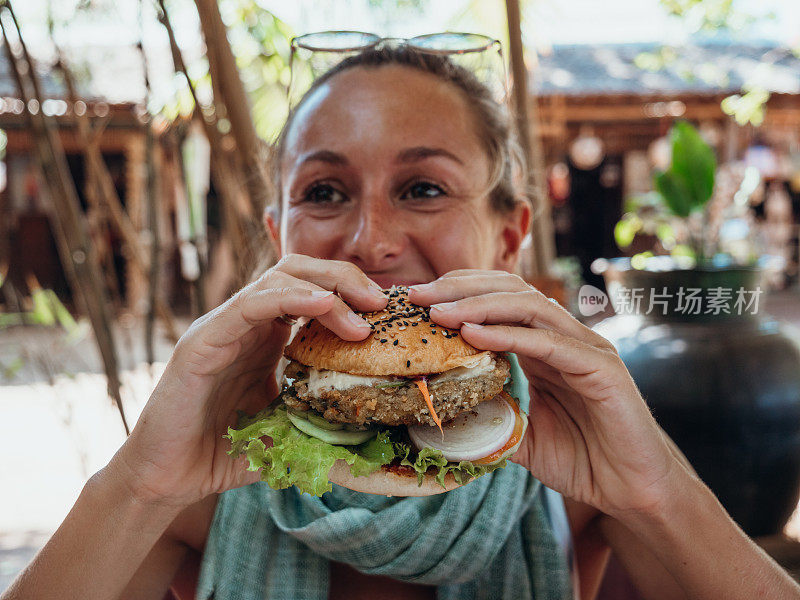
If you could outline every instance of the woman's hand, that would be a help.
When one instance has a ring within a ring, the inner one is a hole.
[[[208,495],[257,481],[258,473],[245,471],[243,458],[235,461],[226,453],[230,446],[223,437],[228,427],[235,424],[239,409],[252,414],[267,406],[279,393],[275,370],[290,332],[290,327],[281,316],[314,317],[345,340],[362,340],[370,333],[369,325],[347,305],[366,311],[383,309],[387,300],[378,286],[352,264],[293,255],[285,258],[223,304],[195,321],[180,339],[166,368],[131,435],[108,466],[126,481],[134,494],[143,500],[188,505]]]
[[[465,340],[479,349],[515,352],[530,383],[531,398],[530,425],[522,446],[512,459],[525,466],[546,485],[577,501],[591,505],[612,516],[631,511],[651,511],[657,509],[679,477],[688,473],[677,459],[638,391],[630,375],[610,342],[579,322],[565,310],[516,276],[505,272],[463,270],[451,272],[429,284],[412,287],[410,298],[415,303],[431,306],[431,318],[445,327],[460,328]]]

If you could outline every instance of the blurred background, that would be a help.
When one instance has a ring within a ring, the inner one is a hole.
[[[266,265],[276,254],[261,233],[260,216],[272,197],[266,170],[273,142],[288,112],[291,36],[314,31],[342,29],[405,37],[447,30],[487,34],[502,41],[504,68],[519,134],[526,152],[536,219],[520,268],[523,276],[614,341],[656,415],[739,523],[792,573],[800,573],[800,520],[792,516],[800,494],[800,271],[800,10],[794,0],[333,0],[124,0],[0,1],[4,50],[0,63],[0,591],[5,588],[63,519],[88,477],[107,462],[134,423],[179,335],[193,319],[218,305],[245,281],[261,258]],[[643,300],[652,310],[656,291],[677,298],[679,289],[729,290],[727,311],[706,305],[694,316],[678,303],[660,311],[624,311],[620,290],[645,289]],[[601,597],[636,598],[636,593],[612,563]],[[680,182],[707,181],[706,192],[688,193]],[[750,293],[749,311],[735,310],[742,293]],[[597,309],[582,304],[592,293],[602,300]]]

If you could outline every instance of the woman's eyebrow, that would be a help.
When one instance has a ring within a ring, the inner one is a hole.
[[[465,163],[454,154],[444,148],[421,146],[417,146],[404,149],[398,153],[395,160],[399,163],[410,163],[417,162],[432,157],[443,157],[453,161],[460,165]],[[300,159],[299,164],[303,164],[316,161],[326,163],[337,166],[346,166],[350,163],[345,155],[329,150],[318,150],[304,156]]]
[[[317,161],[339,166],[345,166],[349,163],[346,157],[342,154],[328,150],[319,150],[306,155],[301,158],[299,162],[300,165],[310,162]]]
[[[431,157],[442,157],[447,158],[461,165],[465,163],[452,153],[443,148],[420,146],[405,149],[397,154],[396,161],[402,163],[409,163],[419,161]]]

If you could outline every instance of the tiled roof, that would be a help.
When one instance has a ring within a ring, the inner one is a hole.
[[[636,60],[644,64],[643,58],[658,56],[662,47],[654,44],[567,45],[553,47],[551,52],[540,54],[538,66],[530,79],[531,92],[543,95],[616,94],[641,94],[670,92],[687,93],[715,93],[741,90],[744,84],[755,83],[772,92],[800,94],[800,58],[789,50],[772,45],[716,43],[688,46],[674,49],[675,59],[666,61],[661,69],[648,70],[636,65]]]

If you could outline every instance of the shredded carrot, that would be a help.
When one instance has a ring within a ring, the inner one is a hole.
[[[431,400],[427,385],[425,377],[415,380],[415,383],[421,392],[429,410],[432,418],[440,430],[443,436],[443,433],[441,421],[436,413]]]

